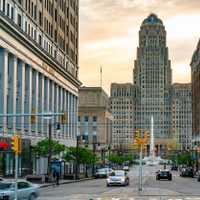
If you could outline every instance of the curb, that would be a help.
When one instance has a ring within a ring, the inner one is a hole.
[[[60,182],[60,185],[69,184],[74,183],[81,182],[89,180],[93,180],[95,178],[84,178],[86,179],[82,179],[69,181]],[[49,187],[54,185],[54,183],[50,183],[48,184],[40,185],[39,189],[40,188],[44,188]]]

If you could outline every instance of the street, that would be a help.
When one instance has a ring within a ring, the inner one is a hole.
[[[178,172],[173,172],[173,181],[155,181],[155,172],[161,167],[157,166],[157,167],[144,166],[143,171],[143,191],[139,193],[138,190],[138,167],[134,167],[130,170],[129,174],[130,180],[130,185],[126,187],[106,187],[106,183],[105,179],[98,179],[77,183],[68,184],[57,187],[50,187],[41,189],[41,196],[38,200],[52,200],[50,199],[59,200],[63,199],[70,200],[96,200],[94,199],[103,200],[110,200],[114,199],[117,200],[150,199],[182,199],[186,198],[189,200],[189,198],[197,200],[200,199],[200,185],[195,178],[185,178],[179,177]]]

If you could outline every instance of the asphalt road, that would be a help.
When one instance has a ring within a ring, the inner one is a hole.
[[[83,182],[61,185],[58,187],[50,187],[41,189],[41,196],[38,200],[132,200],[149,199],[153,200],[178,199],[180,200],[187,196],[187,200],[200,200],[200,183],[195,180],[197,179],[179,177],[178,172],[173,172],[173,181],[156,181],[155,176],[155,172],[161,167],[157,166],[157,167],[144,166],[143,175],[143,191],[139,193],[138,190],[138,167],[132,168],[129,173],[130,185],[126,187],[106,187],[106,179],[99,179],[91,180]]]

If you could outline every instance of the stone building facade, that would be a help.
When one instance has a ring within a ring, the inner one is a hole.
[[[192,148],[192,96],[191,85],[190,83],[186,84],[178,83],[176,83],[172,85],[171,93],[172,117],[172,134],[173,136],[176,140],[177,144],[177,148],[181,150],[187,150]]]
[[[139,46],[137,49],[137,59],[135,60],[135,64],[133,72],[133,81],[135,85],[137,92],[138,103],[137,108],[137,123],[136,121],[137,128],[141,128],[143,129],[150,130],[151,116],[153,116],[154,120],[154,132],[157,151],[161,153],[162,149],[166,149],[167,140],[170,136],[170,122],[171,118],[170,113],[171,113],[170,100],[170,89],[172,80],[171,63],[168,57],[168,48],[166,42],[166,31],[162,21],[154,14],[150,14],[143,22],[140,28],[139,35]]]
[[[75,145],[77,129],[75,125],[77,121],[78,93],[78,89],[80,85],[78,78],[78,30],[79,4],[78,0],[54,1],[50,0],[46,1],[20,0],[1,0],[0,3],[0,101],[1,106],[0,111],[1,114],[12,113],[30,113],[34,110],[35,113],[48,112],[61,112],[66,111],[68,114],[68,124],[63,125],[59,133],[53,129],[52,137],[68,146]],[[35,124],[31,124],[29,117],[16,117],[12,118],[0,118],[1,132],[10,135],[17,132],[25,138],[30,138],[33,144],[39,140],[47,137],[49,121],[41,117],[37,117]],[[58,116],[50,120],[53,125],[60,120]]]
[[[113,133],[112,131],[113,144],[115,148],[124,151],[128,150],[133,143],[133,135],[136,129],[136,122],[135,124],[136,118],[136,91],[134,85],[130,83],[126,83],[122,84],[118,83],[112,83],[111,86],[111,93],[110,97],[111,109],[113,116]]]
[[[78,135],[79,135],[81,139],[80,143],[87,146],[91,149],[95,150],[97,152],[101,153],[102,159],[105,160],[105,155],[108,150],[112,148],[112,119],[113,121],[112,115],[110,110],[109,97],[101,87],[81,87],[79,91],[79,100],[78,123]]]
[[[193,54],[191,64],[191,69],[192,87],[192,131],[193,137],[192,139],[193,147],[195,146],[199,146],[200,144],[200,39],[197,46]]]

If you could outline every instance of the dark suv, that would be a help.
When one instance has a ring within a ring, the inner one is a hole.
[[[160,170],[157,172],[156,179],[157,180],[166,179],[171,181],[172,179],[172,175],[170,171],[168,170]]]
[[[180,172],[180,176],[183,177],[192,177],[193,179],[194,175],[194,171],[192,167],[185,167],[181,168]]]

